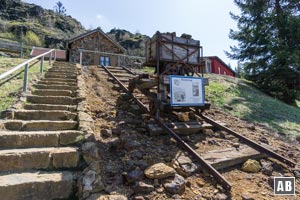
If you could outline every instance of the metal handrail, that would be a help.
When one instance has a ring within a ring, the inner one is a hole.
[[[23,67],[24,65],[24,76],[23,91],[25,92],[27,91],[28,73],[28,67],[29,63],[37,59],[41,58],[40,72],[41,74],[43,73],[43,69],[44,57],[45,56],[48,54],[50,54],[49,59],[49,63],[51,66],[52,57],[52,53],[54,50],[54,62],[56,59],[56,50],[54,49],[52,49],[42,54],[27,60],[27,61],[24,62],[9,70],[0,75],[0,80],[5,78],[7,77],[14,72],[19,69]]]

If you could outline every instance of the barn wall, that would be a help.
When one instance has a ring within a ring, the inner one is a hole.
[[[212,73],[219,74],[219,67],[220,69],[220,74],[224,75],[235,76],[233,72],[225,66],[223,66],[225,65],[218,60],[219,59],[214,58],[210,58],[212,62]]]

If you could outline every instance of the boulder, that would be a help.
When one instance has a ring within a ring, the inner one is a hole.
[[[259,172],[261,168],[261,166],[259,162],[255,160],[248,159],[243,165],[242,167],[242,171],[246,172],[255,173]]]
[[[185,190],[185,183],[186,185],[185,179],[181,176],[177,174],[175,174],[174,178],[171,178],[167,179],[167,181],[164,185],[165,190],[172,194],[183,194]]]
[[[176,172],[174,169],[163,163],[157,163],[145,169],[144,173],[147,178],[154,179],[163,179],[169,177],[174,176]]]

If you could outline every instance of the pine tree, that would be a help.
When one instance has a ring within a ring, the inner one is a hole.
[[[239,60],[244,66],[245,78],[252,80],[260,87],[272,95],[285,101],[291,103],[298,97],[300,89],[300,61],[299,56],[300,24],[299,17],[300,5],[299,1],[293,0],[234,0],[235,4],[240,8],[241,12],[240,16],[231,13],[232,18],[237,21],[239,31],[230,30],[229,38],[239,41],[238,46],[231,47],[231,52],[226,52],[230,57]]]
[[[61,15],[65,15],[66,14],[66,10],[64,6],[61,1],[58,1],[55,6],[54,9],[56,10],[54,11]]]

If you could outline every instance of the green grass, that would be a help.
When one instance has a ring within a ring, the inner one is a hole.
[[[206,87],[205,91],[206,93],[206,98],[215,106],[227,111],[228,112],[233,115],[248,121],[263,124],[282,133],[293,136],[300,135],[300,108],[288,105],[265,94],[260,91],[247,82],[240,79],[214,75],[207,75],[210,79],[210,85]],[[224,107],[225,104],[229,105],[234,109],[230,110]]]
[[[18,95],[22,90],[24,73],[22,71],[22,73],[0,86],[0,111],[7,109],[13,105],[16,101],[18,99]],[[7,71],[17,65],[25,61],[27,59],[14,58],[10,58],[0,57],[0,74]],[[37,63],[31,66],[29,70],[28,78],[29,82],[38,76],[39,76],[40,68],[40,62],[37,62]],[[48,62],[44,62],[44,67],[45,71],[49,68],[49,64]],[[23,70],[23,68],[22,68],[12,74],[16,74]],[[0,83],[4,82],[0,79]],[[31,63],[32,64],[35,62]]]
[[[153,74],[155,70],[155,68],[153,67],[143,67],[139,69],[135,69],[139,72],[142,73],[146,73]]]

